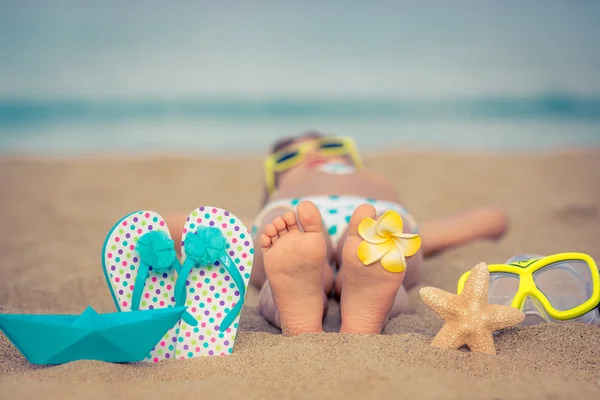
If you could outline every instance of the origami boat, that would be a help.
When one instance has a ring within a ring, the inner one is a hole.
[[[31,364],[61,364],[77,360],[94,360],[117,363],[136,362],[145,358],[161,339],[179,320],[187,307],[175,307],[159,309],[99,314],[90,306],[80,315],[0,314],[0,329]]]

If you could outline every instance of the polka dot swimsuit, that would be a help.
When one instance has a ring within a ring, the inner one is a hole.
[[[344,196],[325,195],[323,196],[313,196],[301,198],[275,200],[267,204],[256,217],[252,229],[252,235],[257,234],[261,226],[266,215],[275,208],[286,207],[296,210],[296,206],[303,200],[310,200],[316,205],[322,216],[324,225],[331,239],[333,246],[337,246],[346,230],[353,212],[360,205],[366,203],[371,204],[376,208],[378,215],[390,210],[398,212],[412,229],[412,233],[418,233],[417,225],[414,219],[403,206],[397,203],[356,196]]]

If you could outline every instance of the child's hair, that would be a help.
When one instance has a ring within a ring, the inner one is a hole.
[[[275,141],[271,148],[270,153],[271,154],[275,153],[301,139],[309,138],[310,139],[317,139],[323,137],[324,135],[317,131],[307,131],[300,135],[295,136],[291,137],[286,137]],[[269,193],[267,188],[265,184],[264,197],[262,204],[264,206],[267,202],[269,198]],[[278,185],[278,173],[275,176],[275,189]]]

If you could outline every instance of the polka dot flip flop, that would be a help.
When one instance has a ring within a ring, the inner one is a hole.
[[[173,307],[176,303],[174,295],[176,280],[175,273],[181,266],[176,256],[174,245],[165,222],[161,216],[151,211],[136,211],[124,217],[110,231],[105,241],[102,252],[103,268],[106,280],[118,311],[130,311]],[[148,355],[144,361],[155,362],[174,357],[177,340],[177,333],[180,322],[175,325]]]
[[[248,285],[254,258],[254,248],[251,236],[244,224],[235,216],[226,210],[207,206],[198,208],[189,215],[183,231],[182,250],[184,261],[175,290],[175,295],[180,305],[188,305],[188,311],[197,322],[197,326],[191,326],[186,317],[181,322],[176,350],[176,358],[183,359],[201,356],[227,355],[233,352],[240,316]]]

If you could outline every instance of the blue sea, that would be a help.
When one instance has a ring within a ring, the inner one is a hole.
[[[62,155],[167,152],[237,154],[263,152],[274,139],[312,129],[338,135],[352,135],[363,149],[415,148],[423,149],[531,151],[570,147],[600,147],[600,1],[517,0],[495,1],[307,1],[303,2],[245,1],[84,1],[0,0],[0,154]]]

